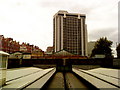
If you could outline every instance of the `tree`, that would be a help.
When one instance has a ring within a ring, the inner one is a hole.
[[[95,45],[93,50],[92,51],[91,57],[96,55],[97,54],[102,54],[106,56],[104,57],[112,57],[112,51],[111,46],[113,42],[109,40],[108,41],[106,37],[103,37],[98,40],[97,41]]]
[[[120,43],[119,43],[116,49],[117,53],[117,57],[120,58]]]

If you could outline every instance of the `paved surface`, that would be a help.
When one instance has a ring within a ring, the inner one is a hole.
[[[98,68],[96,69],[88,70],[88,71],[97,73],[111,77],[118,78],[120,79],[119,73],[120,75],[120,70],[119,69],[115,69],[103,68]]]
[[[54,69],[52,70],[44,75],[44,76],[38,79],[33,83],[32,83],[24,89],[23,90],[29,89],[28,90],[32,88],[38,89],[38,90],[42,88],[44,87],[42,86],[44,86],[46,82],[50,79],[53,74],[55,73],[56,69]],[[43,90],[44,90],[45,89],[43,89]]]
[[[19,69],[21,68],[17,69],[12,70],[12,69],[7,71],[7,80],[6,85],[2,87],[3,89],[6,88],[16,88],[14,89],[18,88],[22,88],[26,86],[27,85],[28,85],[36,80],[44,75],[50,71],[54,69],[55,68],[43,69],[31,67],[29,68],[25,68]]]
[[[18,79],[31,74],[34,73],[38,72],[39,71],[43,70],[43,69],[32,67],[28,67],[30,68],[20,68],[12,69],[8,69],[6,75],[6,80],[9,81],[13,80],[14,79]]]
[[[91,75],[80,70],[72,68],[74,69],[72,69],[73,71],[74,72],[79,75],[79,76],[83,78],[87,81],[93,85],[97,88],[116,88],[116,87],[110,84],[99,79]]]
[[[98,68],[89,70],[75,69],[73,67],[73,71],[86,80],[95,86],[95,87],[100,88],[120,88],[119,83],[120,85],[120,80],[118,76],[120,76],[118,74],[119,70],[117,69],[102,68]]]
[[[100,68],[102,66],[98,65],[72,65],[73,68],[77,68],[85,70],[89,70],[97,68]]]
[[[101,79],[105,81],[113,84],[117,86],[119,86],[119,84],[120,80],[116,78],[114,78],[101,74],[88,71],[82,70],[80,70],[94,76]]]

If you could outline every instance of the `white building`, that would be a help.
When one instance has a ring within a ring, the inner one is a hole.
[[[60,11],[62,10],[58,11],[54,16],[53,21],[54,30],[53,45],[53,51],[56,52],[63,50],[64,50],[70,53],[79,55],[83,56],[87,56],[87,38],[88,40],[87,35],[87,26],[85,22],[86,18],[86,15],[85,14],[75,13],[69,13],[66,11]]]

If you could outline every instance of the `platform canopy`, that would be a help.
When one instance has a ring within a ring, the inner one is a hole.
[[[39,57],[39,59],[87,59],[87,57],[85,56],[76,55],[68,52],[69,51],[63,50],[59,50],[61,51],[56,52],[53,54]]]
[[[9,54],[3,51],[0,51],[0,55],[4,55],[8,56]]]
[[[56,56],[71,56],[75,55],[64,50],[62,50],[57,52],[53,55]]]
[[[12,54],[16,55],[22,55],[22,53],[18,52],[16,52]]]

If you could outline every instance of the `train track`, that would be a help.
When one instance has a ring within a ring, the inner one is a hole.
[[[52,88],[65,88],[64,83],[64,78],[63,73],[59,72],[57,73],[55,73],[53,77],[51,77],[49,81],[44,85],[43,90],[48,90]]]
[[[58,72],[54,74],[52,78],[51,76],[51,79],[44,85],[42,89],[44,90],[59,89],[63,89],[65,90],[74,89],[72,90],[77,89],[94,89],[92,90],[96,89],[96,88],[86,81],[79,77],[75,74],[71,72],[65,72],[67,73],[60,72]]]

